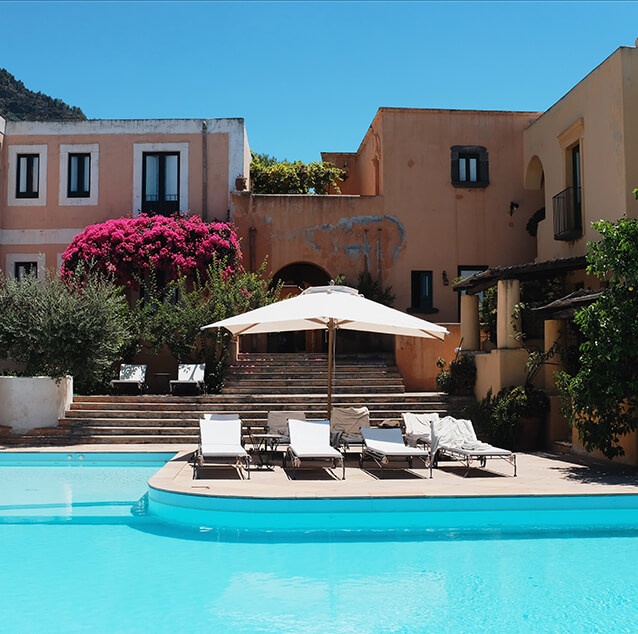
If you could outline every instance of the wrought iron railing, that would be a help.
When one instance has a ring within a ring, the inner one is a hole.
[[[553,197],[554,240],[572,241],[577,239],[582,236],[581,197],[581,187],[569,187]]]

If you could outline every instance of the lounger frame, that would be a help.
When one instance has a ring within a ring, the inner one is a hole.
[[[391,461],[398,461],[407,462],[408,468],[412,469],[415,457],[423,461],[424,465],[429,468],[431,479],[432,475],[432,462],[429,452],[425,456],[419,451],[415,451],[416,447],[411,447],[406,445],[404,440],[405,452],[400,452],[386,453],[367,446],[364,435],[364,440],[361,453],[359,457],[359,464],[361,469],[364,469],[364,463],[366,459],[370,459],[374,461],[381,470],[381,477],[383,480],[385,472],[384,470]],[[386,460],[386,465],[383,464]],[[396,428],[400,432],[398,428]]]
[[[334,455],[331,451],[324,454],[321,453],[322,447],[318,448],[317,452],[311,455],[298,453],[295,449],[294,441],[291,433],[291,441],[286,450],[283,456],[283,467],[285,470],[287,460],[289,457],[292,469],[292,479],[296,479],[297,460],[300,461],[316,462],[329,461],[335,470],[340,462],[342,469],[342,475],[341,480],[345,480],[345,460],[343,454],[329,444],[330,434],[330,424],[328,420],[322,421],[304,421],[292,419],[288,423],[294,425],[301,423],[308,423],[306,424],[320,423],[326,426],[327,435],[326,433],[327,443],[326,448],[333,450],[339,454],[339,456]]]
[[[517,471],[516,454],[512,452],[505,454],[501,452],[490,452],[489,450],[481,451],[466,450],[452,447],[440,446],[433,460],[434,466],[438,466],[438,461],[439,455],[443,455],[451,459],[463,462],[466,468],[464,477],[468,476],[470,470],[475,462],[478,462],[481,468],[485,468],[488,459],[500,459],[509,463],[513,468],[513,477],[517,477]]]
[[[114,392],[123,393],[127,393],[125,388],[135,388],[135,391],[142,395],[146,386],[145,382],[146,378],[147,365],[143,364],[121,364],[120,368],[119,379],[110,381],[110,387]]]
[[[208,465],[233,464],[238,467],[242,461],[247,475],[247,479],[250,479],[250,469],[251,457],[249,453],[245,451],[230,455],[225,453],[221,453],[217,454],[214,452],[204,455],[202,439],[201,438],[201,423],[215,421],[225,422],[238,420],[241,428],[242,422],[238,415],[234,414],[225,414],[213,415],[207,414],[200,421],[200,442],[198,448],[193,455],[193,478],[197,479],[200,471],[198,470]],[[240,433],[240,444],[241,442],[241,431]]]
[[[178,391],[190,388],[200,394],[206,394],[205,372],[205,364],[178,364],[178,380],[169,380],[169,391],[171,395],[175,395],[175,388]]]

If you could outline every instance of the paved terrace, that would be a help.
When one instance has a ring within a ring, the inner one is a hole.
[[[251,480],[241,479],[234,467],[212,467],[202,470],[199,479],[194,480],[189,458],[196,445],[129,445],[93,445],[0,449],[0,451],[85,453],[96,452],[176,452],[177,456],[157,473],[150,482],[153,487],[175,492],[218,497],[294,498],[377,497],[460,497],[546,495],[587,495],[638,494],[638,469],[572,456],[545,453],[517,454],[518,476],[514,478],[512,466],[502,460],[489,460],[486,469],[472,469],[467,477],[463,477],[466,468],[459,463],[441,461],[431,480],[427,468],[387,471],[384,480],[378,479],[381,471],[371,462],[366,463],[366,471],[358,468],[358,453],[348,455],[345,481],[338,480],[325,468],[301,468],[297,470],[297,480],[292,480],[276,459],[274,469],[251,468]],[[334,473],[341,475],[340,467]]]

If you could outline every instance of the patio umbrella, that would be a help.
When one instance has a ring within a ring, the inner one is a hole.
[[[328,380],[327,401],[328,417],[331,413],[334,351],[334,332],[339,329],[428,338],[443,339],[448,332],[445,328],[365,298],[355,289],[343,286],[309,287],[299,295],[202,327],[202,329],[223,327],[235,335],[307,330],[328,330]]]

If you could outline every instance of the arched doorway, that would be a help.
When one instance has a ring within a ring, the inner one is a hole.
[[[282,296],[294,296],[311,286],[324,286],[329,284],[331,277],[325,270],[318,266],[307,262],[295,262],[283,267],[273,275],[273,284],[283,282]],[[327,352],[327,344],[324,331],[300,331],[298,332],[291,332],[273,333],[268,335],[267,351],[276,353],[291,352]]]
[[[331,277],[325,270],[318,266],[307,262],[295,262],[283,267],[273,275],[273,283],[283,282],[286,287],[297,287],[302,290],[311,286],[321,286],[329,284]]]

